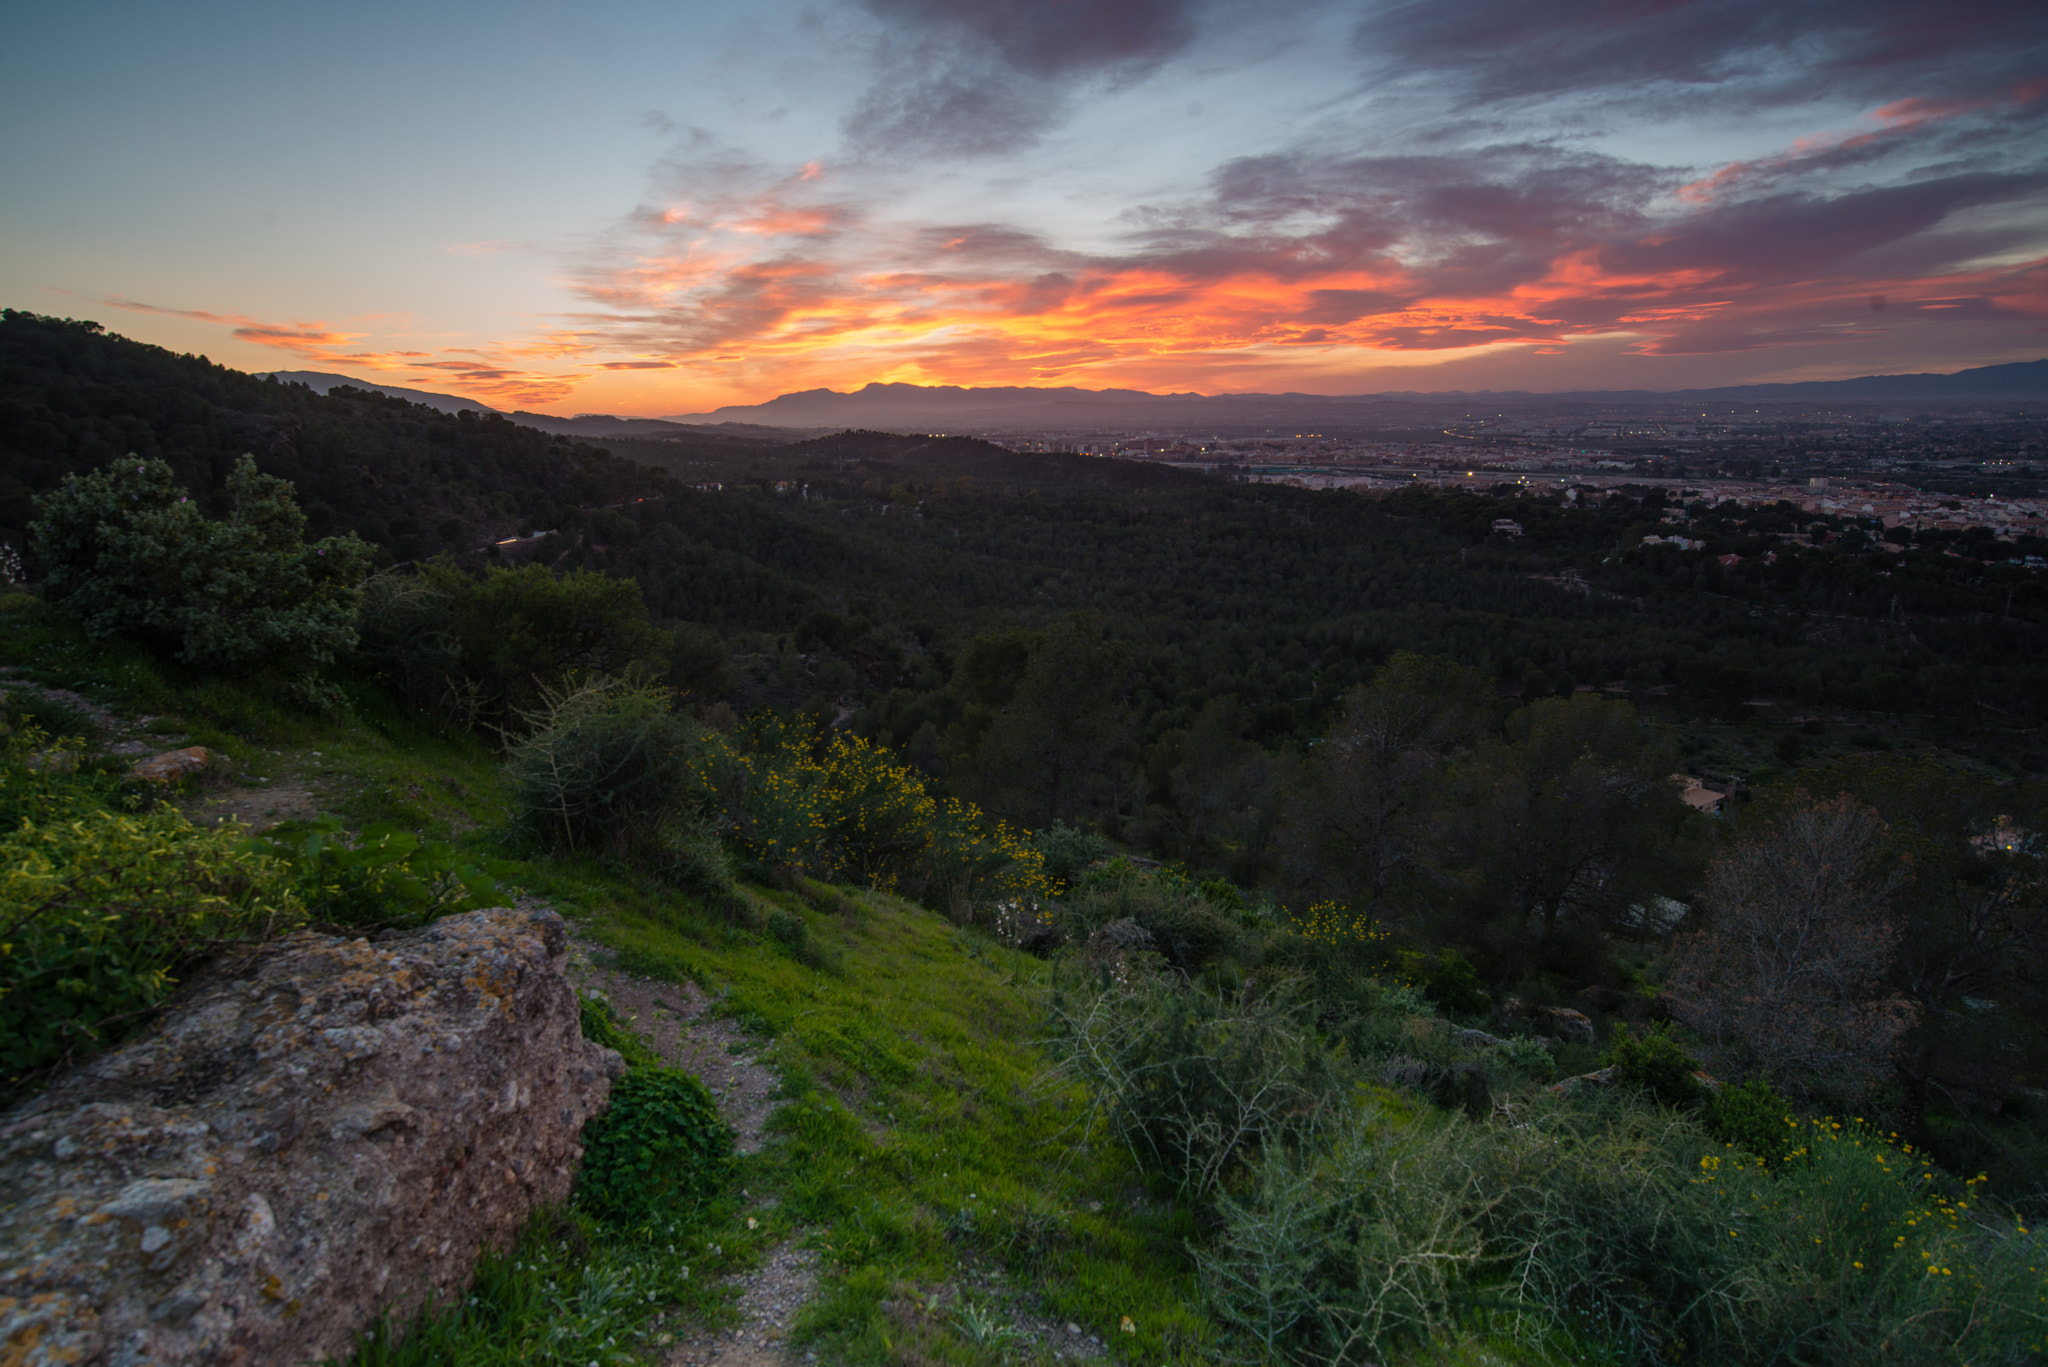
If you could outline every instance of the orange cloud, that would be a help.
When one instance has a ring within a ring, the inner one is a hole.
[[[413,388],[430,382],[480,400],[538,405],[559,402],[573,392],[581,377],[546,373],[509,366],[489,351],[481,352],[482,360],[455,359],[458,353],[476,349],[452,348],[436,353],[410,349],[372,350],[354,346],[372,333],[342,330],[320,322],[273,323],[231,313],[165,307],[111,296],[104,301],[127,311],[185,318],[228,327],[237,340],[284,351],[310,364],[351,373],[366,372]],[[527,348],[551,355],[578,354],[584,347],[566,334],[528,343]]]

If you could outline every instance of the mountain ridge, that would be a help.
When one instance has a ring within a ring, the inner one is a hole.
[[[1360,410],[1389,405],[1511,399],[1546,402],[1801,401],[1874,403],[2003,399],[2048,400],[2048,359],[1938,372],[1676,390],[1472,391],[1389,391],[1344,395],[1241,393],[1206,395],[1190,392],[1158,394],[1138,390],[1008,386],[974,387],[871,383],[851,392],[817,389],[789,393],[755,405],[728,405],[703,413],[667,415],[663,420],[684,425],[744,421],[764,426],[896,426],[947,421],[964,426],[1026,425],[1057,426],[1191,420],[1231,424],[1266,421],[1296,422],[1367,416]]]
[[[620,439],[691,437],[727,441],[778,441],[852,428],[899,429],[1081,428],[1179,423],[1230,426],[1384,421],[1401,407],[1462,402],[1830,402],[1873,404],[1919,402],[2048,401],[2048,358],[1945,372],[1930,372],[1674,390],[1570,390],[1384,391],[1354,394],[1166,392],[1062,386],[924,386],[899,382],[871,382],[850,392],[819,388],[782,394],[763,402],[647,418],[588,413],[566,417],[522,411],[504,412],[459,396],[380,384],[326,372],[272,371],[279,381],[304,383],[324,394],[337,385],[352,385],[449,412],[499,413],[515,422],[559,435]]]

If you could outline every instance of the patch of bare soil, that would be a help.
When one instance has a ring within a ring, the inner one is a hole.
[[[637,977],[608,966],[604,949],[572,935],[566,975],[579,992],[598,991],[666,1064],[685,1069],[703,1081],[735,1134],[737,1147],[744,1153],[758,1152],[780,1078],[756,1057],[762,1042],[711,1011],[716,1001],[697,987]],[[684,1331],[669,1348],[668,1367],[794,1367],[785,1345],[796,1314],[814,1293],[817,1279],[816,1254],[790,1241],[775,1248],[759,1267],[729,1279],[739,1290],[739,1323],[729,1329]]]
[[[200,791],[179,804],[186,817],[196,825],[211,827],[233,819],[259,831],[289,821],[309,819],[319,814],[323,806],[322,796],[301,779],[287,778],[275,783]]]

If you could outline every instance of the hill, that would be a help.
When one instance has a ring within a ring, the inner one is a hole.
[[[293,481],[315,536],[350,530],[384,547],[392,560],[416,560],[445,552],[468,553],[521,530],[556,526],[576,508],[617,503],[657,492],[665,478],[652,469],[616,460],[598,447],[543,433],[478,408],[450,412],[358,387],[335,385],[323,394],[306,385],[260,377],[106,333],[96,325],[8,310],[0,314],[0,540],[22,548],[34,498],[65,479],[126,454],[164,457],[196,496],[217,502],[236,456],[253,452],[262,471]]]
[[[817,706],[899,746],[919,741],[926,763],[967,765],[972,704],[948,677],[979,635],[1039,629],[1085,611],[1134,652],[1136,722],[1146,747],[1187,726],[1213,701],[1234,697],[1260,745],[1303,747],[1322,732],[1344,693],[1392,649],[1421,649],[1463,660],[1520,697],[1621,683],[1640,699],[1716,707],[1719,670],[1741,671],[1754,697],[1944,716],[1941,739],[2001,764],[2048,769],[2036,738],[2048,628],[2039,579],[1959,553],[1979,544],[1929,537],[1901,562],[1856,528],[1867,555],[1785,546],[1765,536],[1792,514],[1703,515],[1704,550],[1683,555],[1613,554],[1664,529],[1662,493],[1621,494],[1591,508],[1524,497],[1516,510],[1528,533],[1512,543],[1491,534],[1499,503],[1476,494],[1413,492],[1385,501],[1213,478],[1147,463],[1006,450],[974,439],[847,432],[784,445],[677,437],[589,444],[486,414],[447,414],[386,396],[339,387],[325,396],[59,321],[10,312],[0,324],[0,538],[19,544],[33,494],[126,452],[164,455],[208,499],[241,450],[297,485],[316,535],[353,530],[402,562],[448,553],[481,568],[485,545],[545,531],[498,554],[630,579],[658,622],[699,629],[696,681],[737,708]],[[1773,738],[1722,727],[1710,753],[1737,773],[1774,769]]]
[[[273,379],[281,383],[304,385],[315,393],[326,395],[339,386],[378,393],[428,407],[444,413],[474,412],[479,413],[493,413],[498,411],[476,401],[457,396],[410,388],[380,384],[331,373],[306,371],[279,371],[257,374],[256,378]]]

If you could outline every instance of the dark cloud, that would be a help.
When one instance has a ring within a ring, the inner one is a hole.
[[[1572,244],[1606,241],[1647,227],[1646,202],[1679,180],[1667,169],[1543,145],[1517,144],[1426,156],[1379,157],[1297,153],[1240,159],[1217,169],[1207,201],[1183,208],[1180,221],[1144,236],[1147,259],[1195,278],[1221,278],[1253,270],[1284,280],[1308,281],[1351,269],[1403,280],[1420,270],[1439,282],[1473,290],[1504,289],[1545,274],[1557,252]],[[1309,321],[1326,324],[1348,321],[1332,313],[1367,298],[1354,291],[1321,291]]]
[[[2048,186],[2048,173],[2024,175],[1962,175],[1866,189],[1827,197],[1789,192],[1712,208],[1672,224],[1653,236],[1607,247],[1601,260],[1610,270],[1623,275],[1674,278],[1707,275],[1721,288],[1734,280],[1751,287],[1786,279],[1852,275],[1864,267],[1859,257],[1924,234],[1960,210],[2022,200]],[[1919,269],[1936,269],[1946,262],[1922,259]]]
[[[928,34],[981,54],[1026,75],[1047,78],[1112,69],[1149,66],[1186,48],[1195,34],[1190,0],[1036,0],[1032,3],[991,3],[987,0],[864,0],[864,7],[902,32]]]
[[[844,122],[849,139],[864,153],[894,158],[985,156],[1014,151],[1030,143],[1065,115],[1073,87],[1082,82],[1133,79],[1187,48],[1196,31],[1193,0],[1036,0],[1032,3],[989,3],[985,0],[864,0],[865,7],[885,24],[874,83]]]
[[[1459,82],[1469,94],[1491,101],[1535,95],[1567,96],[1661,84],[1709,87],[1749,81],[1782,87],[1782,97],[1810,99],[1819,89],[1839,98],[1873,90],[1896,93],[1902,70],[1915,70],[1926,94],[1966,92],[2000,80],[2019,80],[2040,72],[2048,35],[2037,6],[2014,0],[1895,0],[1889,4],[1852,0],[1548,0],[1408,0],[1379,8],[1358,23],[1353,40],[1362,56],[1391,70]]]
[[[1410,296],[1383,291],[1350,289],[1316,289],[1308,292],[1308,305],[1297,312],[1295,321],[1327,325],[1347,324],[1365,316],[1396,311],[1406,307],[1411,300]],[[1328,333],[1320,327],[1296,340],[1322,340]]]

